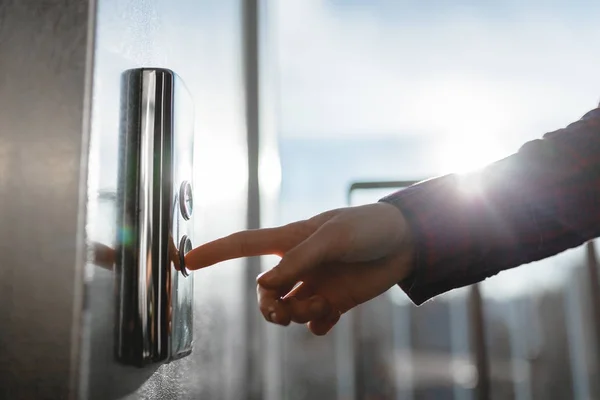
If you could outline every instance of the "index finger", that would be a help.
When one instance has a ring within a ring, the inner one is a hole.
[[[185,257],[186,267],[191,270],[195,270],[213,265],[224,261],[238,258],[265,255],[281,255],[295,245],[294,241],[289,232],[288,226],[242,231],[204,244],[188,252]]]

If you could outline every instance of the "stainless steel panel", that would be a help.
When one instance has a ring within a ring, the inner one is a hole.
[[[103,193],[117,193],[122,137],[120,129],[120,76],[127,70],[147,67],[172,69],[184,81],[193,99],[194,132],[193,211],[191,238],[197,244],[246,228],[248,189],[248,159],[247,155],[242,42],[242,3],[236,0],[217,1],[165,0],[138,1],[100,0],[98,4],[90,148],[89,195],[87,234],[90,242],[101,243],[108,248],[117,248],[118,229],[115,201]],[[86,389],[80,397],[93,399],[136,398],[186,398],[234,399],[245,397],[247,340],[245,306],[247,302],[243,260],[236,260],[208,269],[191,273],[185,280],[193,281],[193,350],[190,356],[167,364],[136,368],[120,364],[114,356],[115,286],[115,271],[90,263],[86,269],[88,307],[85,314],[81,378]]]
[[[171,70],[146,68],[127,71],[123,77],[123,97],[122,140],[117,195],[118,221],[109,221],[117,224],[117,238],[118,254],[115,265],[117,285],[117,356],[121,362],[138,366],[180,358],[191,353],[192,326],[193,279],[184,279],[188,276],[183,255],[185,248],[190,251],[192,228],[191,214],[193,159],[193,103],[184,83]],[[187,190],[188,201],[183,200]]]
[[[84,205],[82,200],[85,193],[88,108],[90,55],[88,51],[89,15],[93,7],[86,1],[43,1],[2,0],[0,4],[0,194],[0,352],[0,398],[39,398],[64,399],[73,393],[76,383],[73,377],[78,368],[77,358],[82,298],[81,272],[85,253],[83,249]]]

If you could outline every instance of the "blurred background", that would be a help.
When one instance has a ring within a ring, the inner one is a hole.
[[[600,40],[600,4],[581,1],[426,1],[345,0],[335,1],[289,0],[269,3],[270,31],[273,36],[271,62],[276,71],[277,140],[281,169],[264,178],[281,182],[274,223],[283,224],[333,208],[376,201],[384,195],[401,188],[403,181],[418,180],[450,172],[466,171],[515,152],[525,142],[574,122],[600,101],[599,52],[592,50]],[[550,259],[505,272],[473,288],[457,289],[418,308],[411,305],[397,287],[351,314],[326,338],[314,338],[301,326],[279,331],[284,399],[571,399],[598,398],[598,331],[593,327],[599,317],[594,300],[598,286],[592,247],[572,250]]]

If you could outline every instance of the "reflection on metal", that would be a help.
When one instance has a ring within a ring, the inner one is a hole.
[[[191,235],[191,222],[186,222],[191,213],[185,216],[181,214],[180,185],[192,179],[193,123],[193,110],[190,97],[182,83],[172,71],[160,69],[140,69],[128,71],[123,75],[123,128],[119,173],[119,184],[117,196],[119,211],[116,270],[117,290],[117,324],[116,355],[121,362],[138,366],[180,358],[191,352],[192,336],[192,279],[181,279],[177,271],[181,266],[179,251],[175,246],[186,235]]]

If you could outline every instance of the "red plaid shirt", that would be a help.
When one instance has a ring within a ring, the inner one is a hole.
[[[416,262],[413,276],[399,284],[415,304],[420,304],[437,295],[453,289],[475,283],[504,270],[545,258],[581,244],[600,235],[600,107],[566,128],[546,134],[544,138],[527,143],[515,154],[468,175],[449,175],[422,182],[381,199],[401,209],[412,229],[416,245]]]

